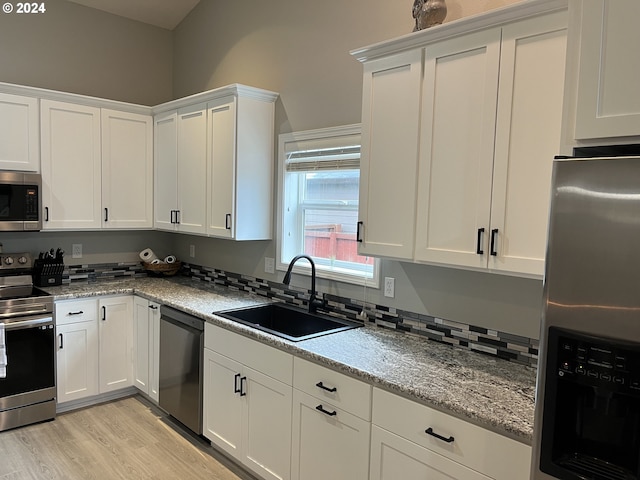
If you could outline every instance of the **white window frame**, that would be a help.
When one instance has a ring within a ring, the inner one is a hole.
[[[286,271],[290,260],[295,254],[303,253],[300,251],[292,252],[284,258],[283,252],[284,240],[286,233],[286,227],[283,215],[286,202],[284,197],[287,193],[295,198],[295,203],[298,204],[299,192],[285,192],[286,160],[286,147],[288,143],[315,140],[326,140],[330,142],[331,138],[357,135],[361,135],[361,124],[341,126],[280,134],[278,145],[277,231],[276,240],[276,270],[281,271]],[[320,278],[375,288],[379,288],[380,262],[379,258],[374,258],[373,269],[373,276],[369,278],[351,273],[354,269],[346,269],[342,271],[334,263],[332,271],[324,268],[322,260],[315,261],[316,265],[316,276]],[[311,270],[308,261],[299,261],[294,267],[293,272],[299,274],[310,276]],[[321,207],[326,209],[331,207],[330,203],[307,204],[305,208]]]

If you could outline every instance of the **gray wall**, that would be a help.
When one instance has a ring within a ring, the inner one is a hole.
[[[276,108],[276,134],[361,122],[362,66],[348,54],[350,50],[411,32],[414,24],[410,14],[413,1],[365,0],[328,0],[321,2],[309,0],[283,0],[276,2],[252,2],[249,10],[246,2],[226,2],[203,0],[175,30],[174,53],[174,95],[178,97],[236,82],[273,90],[280,93]],[[326,281],[320,282],[320,288],[326,292],[469,323],[536,338],[538,337],[542,287],[540,281],[384,260],[381,275],[396,278],[396,299],[385,298],[380,290]],[[197,247],[194,262],[276,281],[282,278],[282,271],[272,275],[264,273],[264,256],[276,257],[275,242],[236,243],[199,237],[175,235],[174,249],[181,258],[188,259],[190,245]],[[449,11],[447,21],[515,2],[508,1],[447,0]],[[296,277],[293,284],[305,287],[309,282],[308,278]]]
[[[0,14],[0,82],[14,83],[147,105],[154,105],[172,99],[172,32],[119,17],[63,0],[45,0],[46,12],[38,14]]]
[[[27,16],[0,15],[0,81],[48,88],[149,105],[235,82],[271,89],[280,93],[276,109],[276,134],[360,122],[362,66],[348,54],[349,50],[408,33],[412,30],[411,0],[396,1],[390,0],[280,0],[273,2],[202,1],[173,33],[60,0],[47,0],[47,14]],[[381,275],[396,278],[396,299],[385,299],[379,290],[332,282],[319,282],[323,291],[532,337],[538,337],[542,282],[497,275],[383,260]],[[184,260],[277,281],[282,278],[282,271],[272,275],[264,274],[264,256],[275,257],[275,241],[237,243],[194,236],[154,232],[94,232],[50,233],[42,232],[35,234],[0,234],[5,251],[37,251],[59,246],[70,252],[72,243],[83,243],[84,259],[73,263],[97,263],[103,261],[130,261],[143,247],[151,246],[159,255],[174,253]],[[447,21],[510,4],[516,0],[447,0],[449,11]],[[295,277],[294,285],[308,285],[307,278]],[[189,245],[196,246],[196,257],[189,259]]]

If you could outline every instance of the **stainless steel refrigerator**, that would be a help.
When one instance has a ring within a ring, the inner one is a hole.
[[[556,159],[554,166],[544,293],[544,301],[537,385],[532,480],[636,480],[640,478],[640,156],[598,157]]]

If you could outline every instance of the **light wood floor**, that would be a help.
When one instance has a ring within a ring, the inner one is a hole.
[[[0,480],[47,479],[94,480],[111,479],[176,479],[247,480],[253,478],[222,457],[203,441],[182,431],[159,410],[140,397],[130,397],[119,400],[58,415],[56,420],[0,433]]]

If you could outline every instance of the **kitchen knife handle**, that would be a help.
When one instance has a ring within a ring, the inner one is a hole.
[[[429,427],[429,428],[425,430],[425,433],[447,443],[451,443],[455,440],[453,436],[449,436],[448,438],[435,433],[431,427]]]
[[[493,256],[497,256],[496,246],[497,244],[497,237],[499,230],[496,228],[491,231],[491,239],[490,254]]]
[[[482,249],[482,238],[484,231],[485,233],[485,228],[478,228],[477,235],[477,248],[476,252],[478,255],[482,255],[485,253]]]

